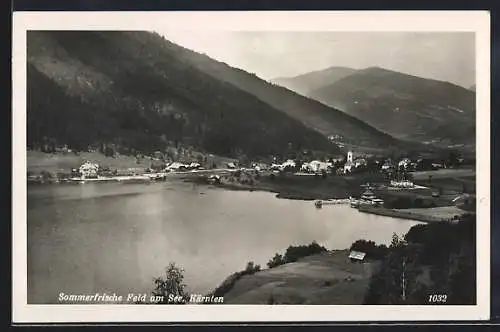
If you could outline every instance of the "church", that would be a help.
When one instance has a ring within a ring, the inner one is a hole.
[[[353,169],[367,165],[367,160],[363,158],[358,158],[354,159],[354,155],[352,151],[347,152],[347,158],[346,163],[345,163],[343,168],[344,174],[352,173]]]
[[[353,152],[351,151],[350,150],[347,154],[347,159],[345,164],[344,165],[344,174],[351,173],[353,168],[355,168],[355,165],[353,159]]]

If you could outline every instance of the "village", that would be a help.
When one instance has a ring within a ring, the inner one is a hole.
[[[219,187],[230,190],[268,191],[276,193],[278,198],[312,200],[317,208],[338,204],[346,204],[363,212],[423,221],[456,220],[462,213],[462,208],[473,212],[475,204],[475,172],[472,164],[454,154],[441,158],[428,159],[403,157],[397,159],[378,157],[349,150],[346,154],[328,158],[307,160],[273,158],[267,162],[216,158],[212,155],[202,157],[180,158],[176,161],[169,160],[166,156],[158,152],[148,156],[141,156],[142,161],[147,160],[147,167],[113,168],[103,162],[85,160],[77,167],[72,167],[70,172],[60,173],[56,176],[43,171],[39,174],[28,174],[28,183],[73,183],[82,184],[94,182],[149,183],[175,178],[188,182]]]

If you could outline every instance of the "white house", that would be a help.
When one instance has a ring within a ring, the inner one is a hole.
[[[279,171],[277,170],[281,171],[285,170],[288,167],[292,167],[292,168],[296,167],[296,164],[294,160],[288,159],[288,160],[281,164],[279,164],[273,163],[270,168],[272,170]]]
[[[387,159],[381,167],[381,170],[386,171],[392,168],[393,167],[392,163],[388,160]]]
[[[319,172],[328,171],[329,167],[332,167],[332,163],[320,161],[318,160],[314,160],[308,163],[304,163],[301,167],[301,171],[319,173]]]
[[[269,167],[264,163],[254,163],[253,162],[252,167],[255,171],[259,171],[267,169]]]
[[[281,169],[285,169],[287,167],[295,167],[296,165],[295,161],[290,159],[288,159],[288,160],[284,162],[281,166]]]
[[[344,138],[340,135],[336,134],[334,135],[329,135],[328,138],[330,141],[340,140]]]
[[[326,162],[323,162],[318,160],[314,160],[309,163],[310,166],[312,171],[314,172],[318,172],[327,171],[329,166],[331,166],[331,164]]]
[[[99,165],[95,163],[89,162],[91,161],[85,161],[79,168],[79,172],[82,178],[96,178],[99,169]]]
[[[361,158],[354,160],[354,165],[357,169],[359,167],[366,166],[367,164],[367,163],[366,159],[362,158]]]
[[[270,167],[271,170],[276,171],[281,170],[282,165],[280,164],[272,163]]]
[[[405,169],[409,167],[411,164],[412,163],[410,159],[409,158],[405,158],[400,161],[399,160],[398,167],[404,167]]]
[[[167,166],[166,169],[166,170],[171,171],[177,171],[181,169],[182,168],[187,168],[187,166],[179,162],[173,162],[173,163]]]
[[[192,169],[196,169],[202,166],[200,164],[196,162],[192,162],[191,164],[190,162],[189,168]]]
[[[399,181],[391,180],[391,185],[392,187],[401,188],[412,188],[415,186],[413,182],[408,180]]]

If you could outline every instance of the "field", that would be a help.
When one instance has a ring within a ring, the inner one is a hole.
[[[463,169],[445,169],[426,171],[422,171],[412,172],[413,177],[415,181],[423,180],[427,180],[430,175],[434,181],[434,179],[449,178],[455,178],[457,177],[469,179],[475,178],[475,169],[469,168]]]
[[[464,193],[474,195],[476,191],[475,169],[443,169],[442,170],[430,171],[414,172],[413,175],[415,183],[421,185],[429,187],[434,191],[436,190],[440,190],[442,196],[456,196]]]
[[[458,216],[463,214],[466,212],[461,209],[455,206],[448,206],[444,207],[428,208],[423,208],[405,209],[404,211],[421,215],[426,215],[432,217],[446,219],[451,219],[458,215]]]
[[[149,167],[149,160],[143,160],[139,163],[137,163],[136,158],[131,156],[123,156],[121,155],[115,158],[111,157],[107,157],[100,153],[94,152],[83,152],[78,155],[71,153],[64,154],[60,153],[56,154],[50,154],[37,151],[27,151],[27,165],[28,171],[35,173],[46,171],[51,173],[64,172],[69,172],[73,168],[77,168],[85,161],[90,161],[98,163],[100,166],[105,167],[107,166],[113,169],[146,168]]]
[[[107,157],[100,153],[96,152],[82,152],[77,155],[73,153],[46,153],[38,151],[27,151],[27,172],[38,173],[45,171],[54,174],[61,172],[70,172],[72,168],[77,168],[85,161],[91,161],[99,164],[101,168],[106,167],[110,169],[123,170],[135,169],[142,170],[150,167],[152,162],[150,159],[143,158],[138,162],[134,156],[121,155],[114,157]],[[216,156],[212,156],[210,160],[221,166],[228,162],[234,161],[233,159]]]

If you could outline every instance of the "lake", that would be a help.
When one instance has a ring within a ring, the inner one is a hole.
[[[123,294],[153,291],[153,277],[161,276],[169,262],[173,262],[185,269],[185,282],[190,292],[205,293],[215,288],[232,273],[244,269],[249,260],[265,268],[268,260],[277,252],[283,252],[290,245],[310,244],[314,240],[330,249],[346,249],[357,239],[362,238],[385,244],[390,243],[393,232],[401,235],[407,232],[416,222],[361,213],[347,206],[327,206],[317,210],[311,201],[277,199],[274,194],[265,192],[229,191],[172,180],[172,181],[146,184],[100,183],[72,184],[28,185],[28,303],[57,303],[58,293],[77,294],[114,293]]]

